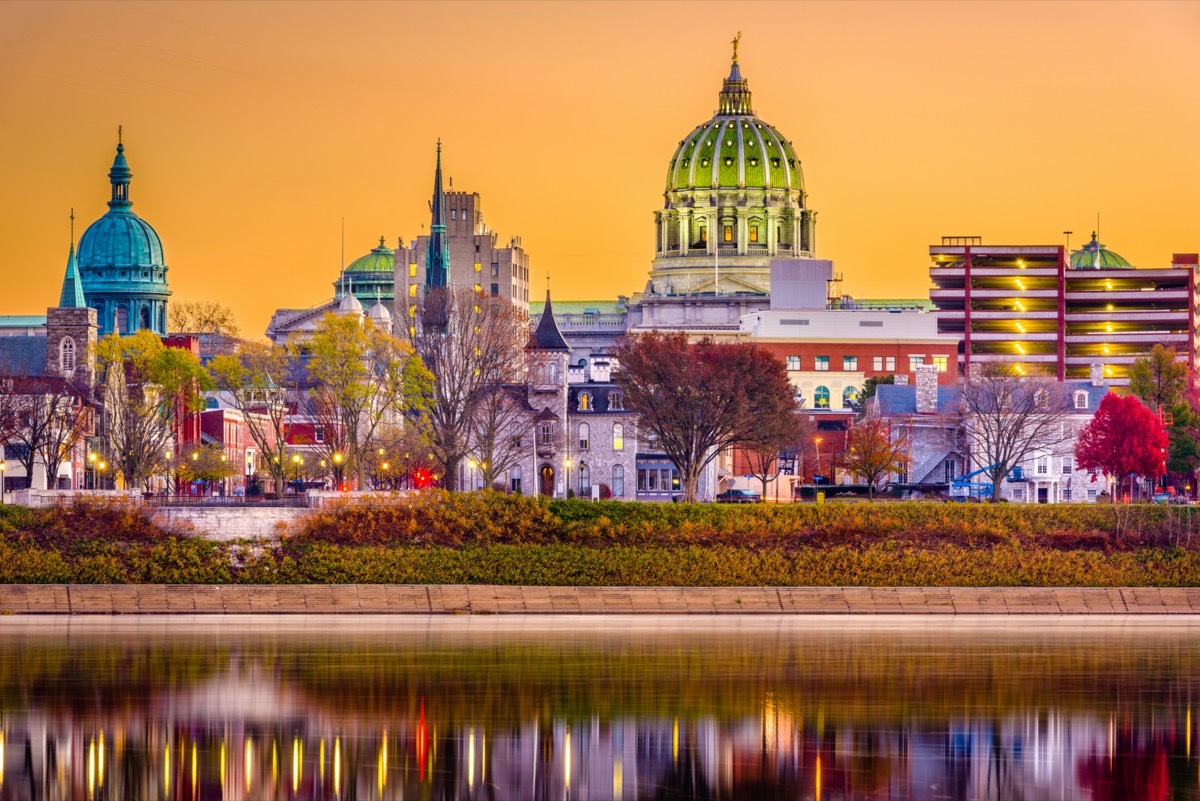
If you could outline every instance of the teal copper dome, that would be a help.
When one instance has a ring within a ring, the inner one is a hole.
[[[147,327],[161,335],[166,335],[166,305],[170,292],[167,283],[167,273],[161,240],[152,226],[133,213],[129,190],[132,174],[125,156],[123,144],[119,143],[109,176],[112,189],[108,212],[88,228],[79,241],[77,258],[80,278],[88,306],[97,309],[100,335],[115,332],[123,334]]]
[[[394,252],[384,244],[385,238],[381,236],[379,246],[373,249],[367,254],[355,260],[346,268],[347,272],[382,272],[393,273],[395,268]]]
[[[1091,241],[1079,250],[1073,251],[1070,255],[1070,268],[1082,270],[1091,269],[1134,269],[1133,265],[1123,257],[1098,242],[1097,233],[1093,231]]]
[[[801,167],[792,144],[777,129],[755,116],[747,81],[743,78],[735,55],[729,76],[724,80],[717,113],[713,118],[697,127],[680,143],[671,160],[667,180],[667,191],[694,188],[700,189],[743,188],[804,190]]]
[[[394,300],[395,270],[394,252],[384,244],[386,239],[381,235],[379,245],[368,253],[356,259],[348,266],[334,283],[335,297],[341,298],[351,293],[363,307],[369,308],[380,302],[390,306]]]

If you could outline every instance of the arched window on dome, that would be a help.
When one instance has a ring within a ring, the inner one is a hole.
[[[60,341],[59,366],[59,371],[62,376],[69,378],[74,373],[76,365],[76,344],[72,337],[66,336]]]
[[[145,329],[151,329],[151,315],[149,307],[143,304],[140,309],[140,328]]]

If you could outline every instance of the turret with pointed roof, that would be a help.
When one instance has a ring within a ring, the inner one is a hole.
[[[440,138],[437,145],[437,160],[435,172],[433,195],[430,206],[431,212],[430,238],[426,256],[426,289],[444,288],[448,285],[449,265],[449,245],[446,230],[446,218],[445,197],[442,187],[441,154]]]
[[[58,306],[60,308],[83,308],[87,306],[79,274],[74,245],[72,242],[70,249]]]
[[[546,301],[541,318],[531,338],[529,348],[538,350],[570,352],[570,347],[566,342],[554,318],[553,313],[550,292],[547,288]]]

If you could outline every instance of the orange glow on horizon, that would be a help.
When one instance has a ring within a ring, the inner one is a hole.
[[[1200,124],[1200,66],[1192,40],[1200,25],[1200,5],[1042,3],[738,4],[734,15],[686,14],[678,4],[522,3],[455,3],[4,3],[0,12],[0,105],[10,123],[0,133],[6,190],[0,198],[0,314],[41,314],[57,300],[67,253],[69,208],[76,209],[76,238],[104,212],[117,125],[124,125],[134,210],[162,236],[174,300],[219,300],[234,309],[245,335],[260,338],[275,307],[310,307],[331,297],[341,262],[340,221],[345,218],[347,262],[369,251],[383,234],[391,247],[427,229],[435,139],[443,138],[445,171],[457,190],[480,192],[485,220],[503,244],[515,234],[530,254],[533,294],[548,270],[556,298],[605,300],[642,291],[653,254],[653,212],[662,206],[667,162],[680,140],[714,112],[734,33],[744,31],[738,55],[758,114],[795,142],[810,204],[818,213],[817,256],[834,259],[850,294],[862,297],[928,297],[928,246],[944,235],[979,234],[986,244],[1062,244],[1064,230],[1090,231],[1102,213],[1101,241],[1140,267],[1169,267],[1172,253],[1200,250],[1195,230],[1200,164],[1192,143]]]

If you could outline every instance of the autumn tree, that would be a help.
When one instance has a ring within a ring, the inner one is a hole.
[[[503,436],[511,436],[509,408],[498,388],[523,381],[524,349],[529,337],[527,316],[503,298],[485,296],[468,288],[430,289],[420,299],[406,300],[407,336],[410,344],[434,378],[427,404],[419,416],[419,425],[447,489],[457,489],[459,467],[480,441],[498,443]]]
[[[327,454],[338,477],[344,472],[361,483],[367,465],[364,457],[374,448],[375,439],[382,426],[398,424],[407,415],[415,415],[423,409],[431,389],[432,378],[410,346],[372,323],[369,318],[331,314],[325,315],[306,346],[309,393],[313,415],[326,432],[326,448],[340,448]]]
[[[160,338],[150,330],[144,329],[123,337],[115,334],[100,340],[96,347],[100,399],[104,414],[103,436],[115,470],[120,473],[128,487],[146,486],[156,469],[166,469],[169,462],[175,426],[186,414],[200,411],[203,407],[202,393],[212,388],[212,381],[194,353],[182,349],[166,347]]]
[[[1179,362],[1176,350],[1156,343],[1147,356],[1137,359],[1131,366],[1129,374],[1131,393],[1141,399],[1152,412],[1169,412],[1183,403],[1189,384],[1189,369],[1186,362]]]
[[[959,428],[972,453],[991,480],[993,488],[991,502],[999,501],[999,487],[1013,469],[1037,452],[1056,450],[1070,438],[1065,423],[1074,407],[1062,385],[1052,379],[1022,375],[1016,368],[1002,364],[987,364],[968,379],[961,387]]]
[[[239,327],[231,309],[215,301],[173,301],[168,307],[168,330],[172,333],[203,334],[221,334],[236,338],[239,334]]]
[[[781,458],[785,452],[795,450],[797,463],[801,463],[804,443],[813,436],[814,428],[807,414],[795,409],[796,404],[792,401],[792,414],[774,414],[766,416],[755,429],[751,437],[738,444],[745,456],[752,475],[760,481],[762,489],[761,496],[766,499],[768,484],[778,478],[782,469]]]
[[[767,351],[748,343],[716,343],[707,338],[691,344],[686,333],[651,332],[618,340],[613,356],[620,366],[615,376],[625,395],[627,407],[640,415],[640,426],[649,432],[680,472],[686,501],[696,501],[699,476],[718,453],[739,442],[752,441],[761,429],[775,424],[777,416],[794,415],[797,408],[784,364]]]
[[[214,484],[238,474],[240,470],[240,466],[228,460],[226,453],[220,445],[207,445],[182,450],[171,459],[167,466],[182,484],[201,483],[203,494],[207,494]]]
[[[1077,466],[1084,470],[1097,470],[1113,478],[1117,487],[1121,487],[1125,480],[1138,475],[1156,479],[1165,473],[1168,439],[1162,420],[1134,395],[1120,396],[1110,393],[1103,398],[1093,419],[1081,430],[1076,443],[1075,454]]]
[[[900,472],[909,462],[909,444],[906,437],[901,434],[894,434],[889,423],[878,416],[872,414],[856,423],[848,430],[844,466],[852,474],[862,477],[868,488],[868,494],[871,498],[881,479],[891,473]]]
[[[283,495],[288,466],[285,459],[289,418],[297,392],[297,375],[299,368],[290,358],[287,348],[276,344],[260,343],[244,343],[234,355],[215,356],[209,366],[215,385],[233,407],[242,413],[250,436],[262,456],[261,467],[272,479],[277,498]]]

